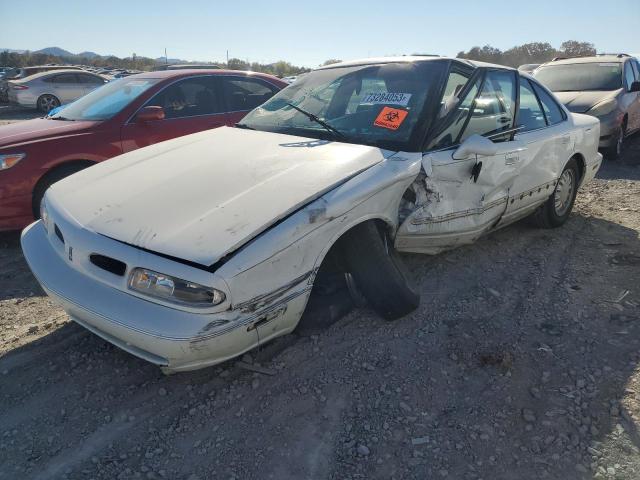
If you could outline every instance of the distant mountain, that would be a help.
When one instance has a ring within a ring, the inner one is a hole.
[[[41,53],[60,57],[75,58],[85,58],[92,59],[101,57],[106,58],[113,55],[102,55],[92,51],[85,51],[75,54],[59,47],[48,47],[36,51],[32,51],[32,53]],[[188,61],[181,59],[173,58],[169,58],[167,63],[172,64],[190,63]],[[28,50],[5,49],[0,47],[0,52],[5,51],[19,53],[24,53]],[[155,59],[156,64],[165,64],[165,57],[160,57]]]
[[[188,61],[180,59],[174,58],[169,58],[165,60],[165,57],[159,57],[155,59],[156,63],[161,64],[167,63],[170,64],[184,64],[189,63]]]
[[[89,51],[85,51],[77,54],[77,56],[82,57],[89,58],[93,58],[100,57],[102,56],[94,52]]]
[[[35,53],[40,53],[57,56],[64,57],[69,57],[74,56],[74,54],[68,51],[58,47],[48,47],[43,49],[32,52]]]

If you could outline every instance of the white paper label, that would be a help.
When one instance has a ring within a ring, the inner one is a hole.
[[[412,94],[404,93],[380,92],[375,92],[371,93],[365,93],[361,100],[359,104],[383,104],[392,105],[407,106]]]

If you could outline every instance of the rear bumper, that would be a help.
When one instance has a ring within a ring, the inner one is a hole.
[[[168,372],[191,370],[223,362],[255,347],[259,343],[256,331],[247,329],[247,318],[238,317],[238,321],[221,328],[212,327],[223,315],[212,313],[195,313],[168,307],[134,296],[90,278],[74,268],[54,249],[42,223],[38,221],[26,228],[22,234],[22,246],[26,260],[37,279],[47,293],[64,308],[72,319],[97,335],[130,353],[164,368]],[[144,331],[138,319],[153,319],[153,325],[172,325],[172,332]]]

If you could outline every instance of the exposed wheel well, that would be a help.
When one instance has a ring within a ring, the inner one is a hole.
[[[36,183],[32,192],[32,209],[34,218],[39,218],[40,201],[47,187],[52,183],[66,176],[93,165],[96,163],[89,160],[71,160],[55,166],[46,172]]]
[[[344,254],[344,245],[348,238],[348,234],[357,226],[367,222],[374,222],[380,231],[391,231],[392,227],[384,219],[373,218],[356,223],[342,233],[332,244],[318,263],[318,267],[310,297],[302,317],[297,327],[298,333],[304,335],[317,333],[334,323],[351,310],[354,306],[361,306],[364,300],[355,288],[353,281],[347,278],[348,271]]]
[[[568,160],[575,159],[578,167],[579,173],[579,177],[580,175],[579,182],[580,180],[581,182],[584,177],[586,170],[586,163],[584,158],[581,153],[576,153]]]

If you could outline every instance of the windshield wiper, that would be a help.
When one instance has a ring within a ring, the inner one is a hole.
[[[236,122],[235,127],[243,129],[254,130],[256,129],[254,128],[249,126],[243,123],[237,123]]]
[[[76,120],[60,116],[54,116],[50,117],[46,117],[52,120],[70,121],[74,121]]]
[[[347,140],[347,136],[332,126],[315,115],[311,113],[306,111],[299,107],[291,103],[287,103],[287,105],[293,108],[301,113],[311,120],[321,125],[324,129],[333,134],[334,138],[337,138],[343,140]]]

